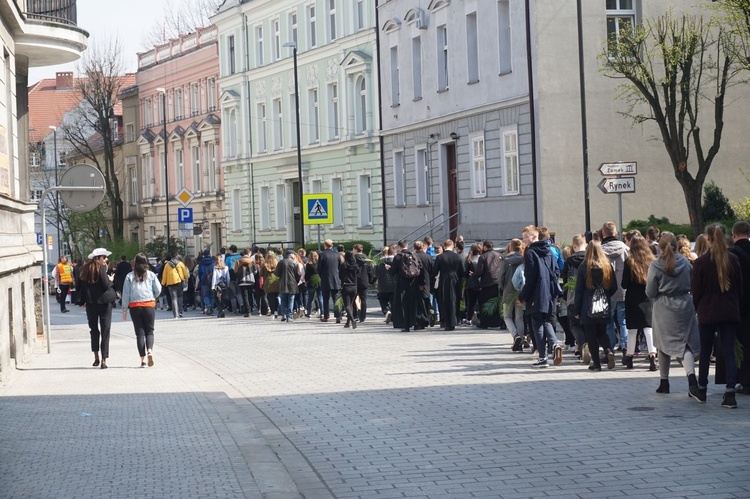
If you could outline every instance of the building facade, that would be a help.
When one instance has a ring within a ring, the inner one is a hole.
[[[221,138],[221,121],[218,104],[218,32],[215,26],[209,26],[138,55],[139,67],[136,78],[140,111],[139,116],[140,122],[137,141],[141,184],[140,203],[143,219],[143,241],[148,242],[159,236],[167,236],[167,195],[169,199],[169,229],[172,237],[178,237],[184,241],[187,254],[195,255],[207,247],[211,247],[213,252],[227,243],[227,225],[225,213],[225,183],[220,154]],[[195,197],[187,207],[193,209],[193,225],[202,229],[198,234],[189,229],[179,234],[178,208],[183,206],[174,198],[184,187]],[[129,124],[135,128],[136,123],[125,123],[126,135]]]
[[[229,242],[239,246],[276,244],[295,245],[317,239],[316,226],[302,227],[300,203],[300,175],[297,157],[297,96],[299,100],[302,193],[332,193],[333,225],[321,225],[321,239],[382,241],[384,230],[379,133],[378,76],[374,2],[360,0],[277,0],[247,2],[227,1],[212,20],[219,27],[221,104],[223,127],[222,163],[227,175],[227,217],[229,225]],[[294,45],[297,49],[299,93],[295,92]]]
[[[120,181],[122,187],[124,208],[123,213],[124,221],[123,234],[124,238],[139,244],[143,241],[144,227],[141,202],[143,191],[140,181],[143,177],[139,165],[139,147],[136,141],[141,128],[138,85],[132,85],[123,88],[118,96],[121,107],[123,130],[122,143],[120,148],[123,164],[122,175]]]
[[[28,105],[28,68],[66,63],[78,59],[87,46],[88,34],[76,26],[75,0],[60,1],[54,13],[26,0],[0,0],[0,38],[4,51],[0,73],[0,195],[0,237],[3,241],[0,257],[0,331],[0,380],[6,381],[13,366],[29,362],[36,333],[42,331],[40,306],[42,249],[38,246],[35,233],[34,212],[38,203],[31,201],[31,187],[28,144],[29,140]]]

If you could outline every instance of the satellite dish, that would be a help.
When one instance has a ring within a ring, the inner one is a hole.
[[[105,193],[104,190],[105,180],[101,172],[96,168],[87,164],[77,164],[66,169],[61,178],[59,184],[59,191],[60,199],[67,208],[75,212],[87,212],[92,210],[101,204]],[[65,187],[101,187],[101,190],[93,191],[86,191],[66,190]]]

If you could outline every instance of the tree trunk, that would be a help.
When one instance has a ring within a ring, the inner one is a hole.
[[[701,232],[702,233],[705,227],[702,210],[702,197],[703,183],[692,179],[678,179],[683,190],[688,211],[691,226],[693,233],[692,238],[693,242]]]

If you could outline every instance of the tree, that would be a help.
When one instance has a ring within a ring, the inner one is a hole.
[[[744,69],[750,69],[750,0],[723,0],[712,5],[722,15],[721,22],[724,30],[732,35],[728,40],[727,49]]]
[[[171,40],[192,32],[197,28],[207,26],[211,23],[209,19],[215,13],[224,0],[180,0],[176,2],[172,0],[168,0],[163,9],[163,18],[146,33],[142,43],[144,50],[150,50],[155,46],[161,45]]]
[[[670,11],[655,19],[645,21],[640,25],[621,30],[617,36],[608,40],[605,51],[599,57],[604,61],[602,72],[610,78],[626,80],[619,88],[619,97],[628,104],[628,109],[622,113],[636,124],[652,121],[657,125],[676,179],[682,188],[694,234],[702,233],[704,222],[701,203],[703,185],[714,160],[719,152],[724,124],[724,110],[727,90],[741,69],[728,45],[731,37],[714,19],[706,21],[701,17],[688,15],[674,16]],[[701,124],[705,124],[710,132],[709,144],[704,145]],[[700,111],[703,104],[710,106],[707,119],[703,120]],[[697,165],[691,165],[689,161],[691,152],[695,154]]]
[[[76,89],[81,98],[81,103],[64,122],[62,127],[65,138],[70,144],[77,155],[89,161],[102,172],[105,180],[105,196],[111,211],[112,235],[120,240],[123,236],[123,203],[120,182],[123,166],[115,161],[115,148],[120,142],[118,123],[114,112],[117,96],[123,83],[124,67],[120,42],[114,38],[101,45],[89,47],[80,63],[79,72],[83,77],[77,80]]]

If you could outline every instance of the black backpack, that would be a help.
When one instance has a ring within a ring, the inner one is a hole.
[[[400,274],[404,277],[410,279],[418,277],[421,273],[422,268],[421,261],[415,256],[413,252],[409,251],[402,251],[402,258],[400,270]]]

